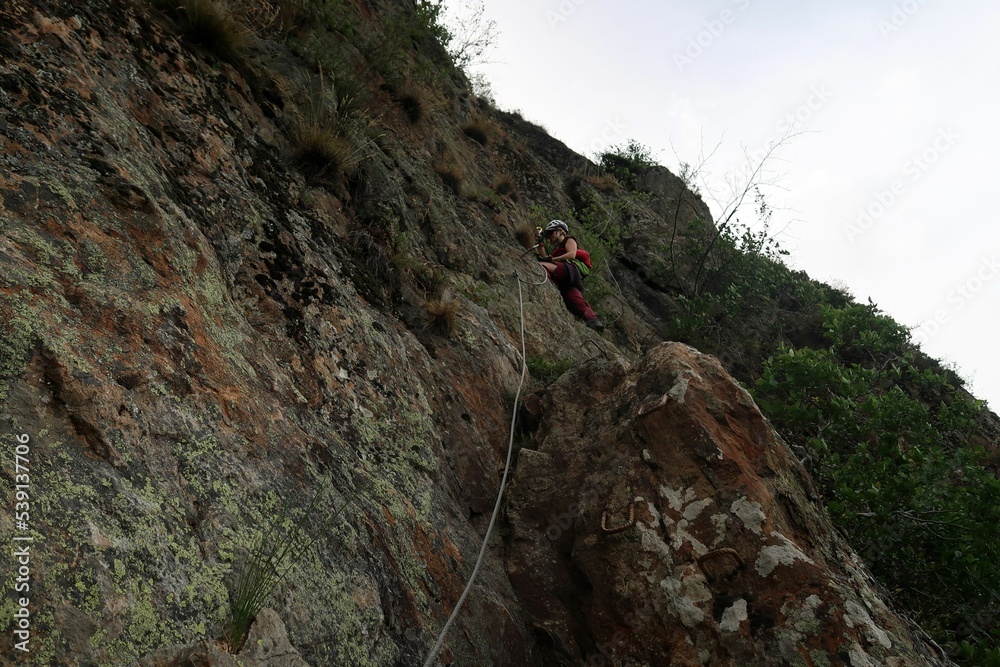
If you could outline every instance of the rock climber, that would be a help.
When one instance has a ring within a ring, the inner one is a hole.
[[[538,260],[545,269],[549,278],[558,288],[568,310],[574,315],[583,320],[589,328],[599,331],[603,329],[603,325],[594,311],[583,296],[583,278],[592,270],[589,253],[580,247],[574,237],[569,235],[569,226],[561,220],[551,220],[544,230],[540,230],[536,239],[537,245]],[[546,242],[554,246],[552,252],[547,254]]]

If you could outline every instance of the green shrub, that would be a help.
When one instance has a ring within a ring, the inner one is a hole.
[[[413,27],[413,38],[417,40],[431,38],[447,50],[454,37],[442,21],[442,14],[444,7],[443,0],[416,0],[415,6],[416,10],[416,21]]]
[[[1000,613],[1000,517],[1000,482],[981,465],[983,450],[971,444],[970,436],[978,431],[976,419],[980,406],[957,398],[949,403],[928,404],[920,400],[921,391],[933,390],[938,395],[954,395],[956,388],[944,374],[917,368],[906,330],[870,305],[823,309],[829,349],[782,348],[768,360],[751,391],[762,411],[806,462],[823,492],[830,515],[899,604],[911,612],[940,641],[957,647],[956,640],[967,639],[984,656],[1000,646],[995,630]]]
[[[825,332],[830,341],[831,349],[842,359],[848,362],[880,365],[890,360],[901,358],[905,352],[910,340],[909,330],[889,317],[879,313],[873,305],[852,304],[841,308],[827,306],[822,308]]]
[[[599,162],[603,169],[620,183],[630,190],[636,190],[638,179],[648,168],[657,165],[650,148],[633,139],[629,139],[625,144],[612,147],[598,156]]]
[[[529,357],[526,363],[532,379],[546,387],[556,380],[574,365],[574,361],[570,359],[549,360],[541,357]]]

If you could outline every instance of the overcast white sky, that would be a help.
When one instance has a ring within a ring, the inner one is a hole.
[[[957,367],[976,395],[1000,410],[1000,359],[995,350],[1000,309],[1000,227],[997,223],[1000,129],[1000,3],[983,0],[842,0],[835,2],[767,0],[495,0],[485,8],[500,30],[489,64],[475,68],[488,78],[500,108],[516,110],[586,156],[632,138],[651,148],[657,160],[676,172],[680,160],[696,164],[701,153],[723,143],[707,167],[710,189],[727,202],[726,178],[742,179],[748,158],[791,131],[796,134],[769,165],[777,185],[766,191],[776,212],[771,227],[786,230],[779,240],[792,253],[789,263],[818,279],[845,285],[861,303],[870,298],[902,324],[918,327],[913,334],[929,354]],[[722,207],[705,197],[717,217]],[[468,0],[447,0],[448,5],[464,5]]]

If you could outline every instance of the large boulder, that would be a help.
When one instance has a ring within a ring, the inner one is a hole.
[[[943,665],[943,655],[914,626],[892,611],[857,555],[832,527],[805,471],[741,387],[710,357],[681,344],[662,344],[633,367],[623,362],[594,361],[571,370],[553,385],[539,407],[543,413],[533,443],[520,452],[508,506],[513,535],[507,563],[511,579],[546,646],[546,665],[852,665]]]

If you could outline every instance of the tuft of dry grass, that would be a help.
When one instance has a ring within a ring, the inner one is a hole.
[[[410,123],[415,124],[421,121],[426,115],[426,107],[427,105],[424,92],[417,86],[410,84],[405,84],[395,95],[395,99],[402,109],[406,117]]]
[[[275,32],[281,26],[280,19],[284,2],[280,5],[264,0],[236,0],[237,4],[232,10],[243,24],[249,26],[259,35]]]
[[[518,194],[516,185],[512,178],[507,173],[497,178],[494,182],[492,188],[495,193],[501,196],[506,196],[515,201],[518,199]]]
[[[273,21],[269,27],[281,35],[286,36],[294,31],[319,28],[323,5],[315,0],[274,0],[277,4]],[[243,0],[253,2],[260,2],[265,0]]]
[[[460,306],[459,301],[446,291],[436,298],[428,301],[425,306],[429,319],[429,327],[449,336],[454,335],[458,330]]]
[[[532,247],[536,244],[536,237],[537,229],[526,222],[520,222],[514,230],[515,237],[518,242],[523,248],[528,249]]]
[[[353,172],[359,161],[358,151],[349,139],[338,135],[336,124],[299,115],[293,122],[289,130],[289,138],[293,145],[293,161],[307,176],[314,177]]]
[[[600,192],[604,194],[609,194],[623,189],[620,183],[612,174],[603,173],[598,175],[590,175],[583,177],[583,180]]]
[[[498,125],[493,121],[481,118],[474,118],[461,127],[464,134],[481,145],[486,146],[499,140],[502,136],[502,131]]]
[[[451,160],[439,159],[434,165],[434,170],[440,177],[445,185],[451,188],[456,195],[460,196],[462,195],[466,174],[465,168]]]
[[[253,33],[236,18],[234,14],[226,5],[209,0],[155,0],[155,6],[170,13],[176,18],[179,29],[186,39],[205,48],[221,59],[233,63],[239,62],[248,50]]]
[[[318,83],[306,80],[300,84],[299,98],[306,100],[303,106],[294,110],[290,115],[287,130],[292,152],[292,163],[311,179],[326,176],[335,176],[341,173],[352,174],[360,161],[361,150],[350,138],[350,129],[361,114],[353,81],[347,80],[338,81],[337,90],[328,89],[321,71]]]
[[[392,260],[384,242],[371,229],[359,224],[353,226],[348,235],[348,246],[366,269],[380,282],[387,282],[391,279],[393,267]]]

